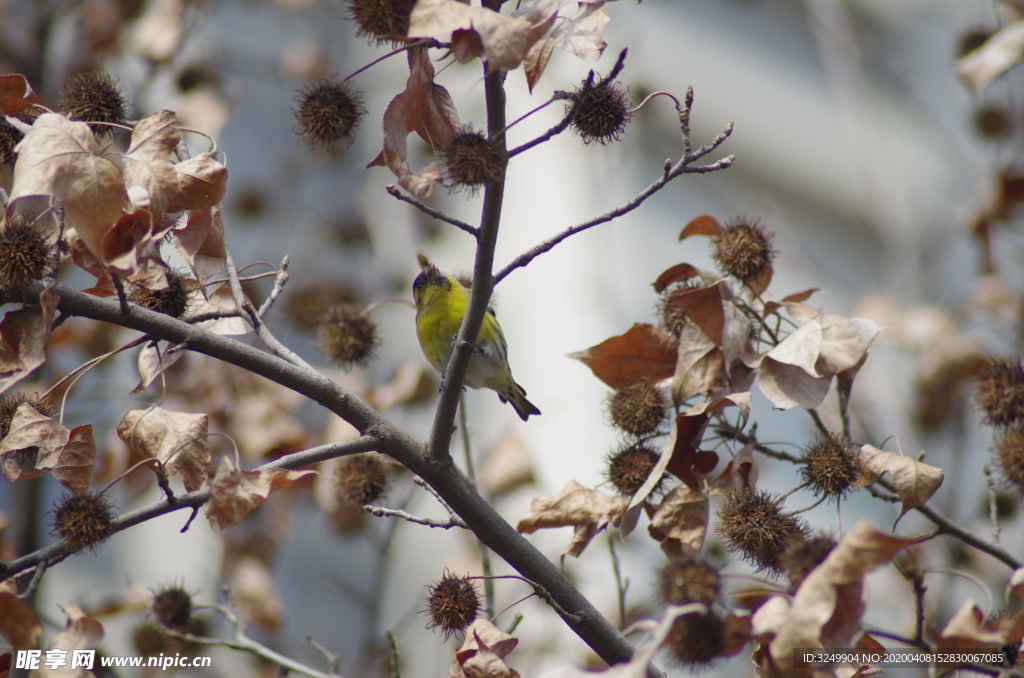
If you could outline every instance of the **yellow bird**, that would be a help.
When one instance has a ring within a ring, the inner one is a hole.
[[[417,277],[412,285],[416,309],[416,328],[419,341],[426,358],[443,377],[454,349],[454,343],[470,301],[470,291],[451,275],[440,272],[434,265],[430,264]],[[526,421],[530,415],[539,415],[540,411],[526,399],[526,391],[514,381],[508,364],[506,343],[500,326],[492,309],[488,308],[476,341],[465,378],[466,385],[472,388],[489,388],[497,393],[501,402],[510,402],[522,420]]]

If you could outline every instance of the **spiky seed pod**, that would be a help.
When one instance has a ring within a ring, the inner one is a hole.
[[[350,501],[362,505],[370,504],[376,501],[390,489],[391,474],[388,465],[380,455],[374,452],[369,452],[343,457],[335,471],[335,482],[339,498],[345,501]]]
[[[670,559],[657,573],[657,591],[660,601],[666,604],[679,605],[694,602],[698,602],[709,606],[718,599],[720,591],[720,575],[717,569],[706,563],[698,557],[682,557]]]
[[[965,56],[981,46],[994,34],[994,30],[985,26],[974,26],[964,31],[958,38],[956,53],[958,59]]]
[[[772,271],[772,262],[776,254],[771,242],[775,234],[767,230],[759,221],[741,217],[726,224],[718,235],[711,239],[714,250],[712,256],[721,271],[747,284]]]
[[[846,436],[840,433],[831,433],[827,435],[819,435],[812,445],[808,448],[803,458],[802,477],[811,487],[816,496],[824,495],[828,497],[842,498],[858,479],[859,471],[853,444]]]
[[[615,426],[628,433],[638,436],[654,431],[664,421],[669,405],[663,389],[648,381],[641,381],[616,391],[609,399],[607,407],[611,419]]]
[[[580,102],[572,122],[572,127],[586,145],[596,142],[605,145],[618,140],[630,121],[632,104],[623,85],[616,81],[603,81],[587,89],[584,85],[578,86],[566,106],[567,113],[578,100]]]
[[[996,443],[996,462],[1002,474],[1006,480],[1016,487],[1019,492],[1024,496],[1024,425],[1018,424],[1004,430],[998,437]]]
[[[659,327],[670,335],[677,341],[688,319],[688,317],[679,305],[674,302],[667,294],[661,294],[659,298],[656,309],[659,320]]]
[[[667,642],[668,647],[673,656],[679,663],[692,667],[704,667],[710,664],[723,649],[725,644],[725,623],[715,612],[708,612],[703,614],[689,614],[678,617],[673,624]]]
[[[24,137],[23,133],[8,122],[4,118],[0,118],[0,166],[14,164],[16,158],[15,147]]]
[[[774,577],[782,573],[781,555],[792,539],[803,536],[808,530],[797,517],[782,510],[783,499],[763,491],[751,491],[733,493],[718,511],[719,524],[715,532],[725,540],[727,551],[739,553],[744,560],[757,567],[757,571],[768,570]]]
[[[137,285],[127,296],[129,301],[143,308],[176,318],[182,318],[190,309],[193,293],[200,287],[197,280],[177,272],[172,269],[165,271],[167,287],[156,290],[151,290],[141,285]]]
[[[645,482],[660,458],[660,453],[641,443],[635,443],[608,455],[606,475],[610,483],[624,496],[631,496],[636,493]],[[653,490],[652,494],[661,490],[664,479],[664,475]]]
[[[41,280],[54,272],[56,265],[56,248],[46,231],[45,226],[30,214],[19,213],[11,216],[0,233],[0,289],[11,290],[18,289],[27,282]]]
[[[996,141],[1008,138],[1013,132],[1014,121],[1010,111],[1003,105],[992,103],[987,103],[978,106],[973,112],[972,121],[975,132],[982,138],[991,141]]]
[[[790,580],[791,590],[795,591],[809,572],[819,565],[828,555],[836,545],[836,541],[827,533],[819,532],[807,537],[797,538],[790,541],[780,557],[780,565]]]
[[[53,417],[57,409],[36,393],[30,394],[22,392],[0,396],[0,440],[6,437],[10,431],[10,426],[17,409],[22,403],[28,403],[40,414],[47,417]]]
[[[363,307],[352,304],[341,304],[330,309],[322,320],[317,330],[317,337],[320,342],[319,351],[347,369],[355,365],[365,365],[374,355],[374,351],[381,341],[377,335],[377,323]]]
[[[992,359],[977,377],[974,387],[974,395],[978,405],[985,413],[985,421],[996,426],[1008,426],[1024,418],[1024,370],[1019,362],[1002,359]]]
[[[417,0],[350,0],[348,4],[348,12],[346,18],[357,24],[356,37],[366,37],[371,40],[375,39],[378,44],[406,36],[409,29],[409,19]]]
[[[153,595],[151,603],[151,610],[156,621],[162,626],[166,628],[181,630],[187,626],[192,616],[192,595],[180,586],[168,586],[162,588]]]
[[[495,183],[502,177],[507,159],[504,149],[498,141],[490,139],[484,134],[467,127],[459,134],[454,137],[441,155],[442,168],[453,190],[465,187],[473,191],[483,186]]]
[[[476,618],[482,606],[478,592],[473,582],[467,577],[458,577],[446,572],[438,583],[428,586],[427,608],[423,611],[430,619],[426,629],[442,628],[446,642],[453,633],[465,630]]]
[[[89,549],[95,552],[97,546],[110,536],[114,516],[112,503],[104,495],[87,493],[83,494],[68,494],[63,497],[53,512],[53,535],[58,536],[74,551]]]
[[[333,78],[322,78],[315,82],[306,84],[303,89],[297,92],[293,100],[299,105],[293,112],[302,138],[312,148],[323,148],[330,152],[334,151],[339,141],[349,146],[354,140],[354,132],[366,111],[364,107],[361,94],[347,83]]]
[[[73,76],[66,81],[60,107],[65,116],[72,120],[93,123],[104,123],[125,124],[128,105],[120,86],[116,79],[104,71],[88,71]],[[89,125],[94,133],[100,136],[116,136],[120,129],[106,124]]]
[[[158,627],[149,623],[143,623],[134,628],[132,634],[132,643],[137,653],[146,656],[156,655],[167,651],[171,646],[168,636]]]

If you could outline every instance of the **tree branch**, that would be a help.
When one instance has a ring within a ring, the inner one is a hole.
[[[176,343],[187,341],[190,349],[224,361],[269,379],[308,397],[349,422],[364,436],[359,443],[394,458],[430,484],[483,542],[521,574],[544,588],[567,614],[563,617],[569,627],[609,664],[627,661],[633,655],[633,647],[560,572],[557,567],[501,517],[475,490],[454,466],[450,457],[438,459],[427,455],[424,446],[396,428],[355,396],[317,372],[300,368],[278,357],[229,338],[196,328],[177,319],[133,306],[122,316],[117,300],[95,297],[58,284],[54,290],[60,295],[58,309],[63,313],[109,322]],[[115,519],[119,531],[165,512],[203,503],[207,497],[191,493],[177,497],[179,503],[171,510],[164,501]],[[0,577],[22,571],[54,556],[67,557],[63,545],[58,544],[21,557],[0,570]],[[298,457],[289,455],[260,468],[272,468],[298,462]],[[26,292],[36,300],[44,285],[34,282]],[[297,465],[313,463],[308,458]],[[341,444],[356,446],[355,440]]]
[[[453,225],[470,234],[475,238],[479,237],[477,228],[467,223],[449,216],[441,212],[430,207],[416,199],[406,195],[393,185],[386,186],[386,192],[401,201],[409,203],[421,211],[437,219]]]

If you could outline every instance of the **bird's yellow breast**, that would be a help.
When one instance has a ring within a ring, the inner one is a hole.
[[[469,302],[469,293],[458,281],[452,280],[447,289],[436,285],[427,286],[417,301],[416,327],[419,340],[425,355],[437,371],[444,374],[453,349],[452,343],[459,330]]]

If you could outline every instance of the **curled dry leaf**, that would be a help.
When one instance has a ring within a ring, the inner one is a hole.
[[[37,101],[37,97],[26,78],[19,74],[0,75],[0,113],[6,116],[15,117]]]
[[[724,280],[713,285],[696,288],[684,287],[669,294],[669,298],[693,321],[716,346],[721,346],[725,321],[725,316],[722,301]]]
[[[38,638],[42,633],[43,627],[31,607],[11,592],[3,591],[0,595],[0,633],[8,642],[13,650],[33,650],[38,649]]]
[[[638,522],[640,511],[652,491],[657,487],[662,476],[666,471],[673,474],[695,492],[700,488],[694,472],[707,473],[714,469],[718,461],[718,456],[715,452],[700,451],[696,448],[700,444],[708,419],[707,413],[691,417],[682,412],[675,419],[657,464],[652,468],[645,482],[632,497],[619,525],[620,534],[623,539],[634,530]]]
[[[531,92],[543,73],[555,48],[563,49],[586,61],[597,61],[603,53],[607,43],[603,40],[603,31],[611,19],[603,10],[604,1],[580,2],[576,17],[563,17],[558,26],[545,38],[539,39],[556,20],[554,12],[544,22],[524,14],[532,6],[545,9],[556,1],[559,8],[567,0],[536,0],[513,14],[514,17],[523,13],[533,26],[533,30],[527,42],[532,42],[523,60],[528,87]]]
[[[215,290],[207,299],[203,300],[198,290],[194,293],[195,301],[200,302],[195,305],[194,310],[190,310],[186,317],[203,315],[207,313],[218,312],[233,312],[237,308],[230,286],[224,285]],[[232,317],[216,318],[194,323],[195,327],[217,334],[228,336],[235,335],[242,335],[252,331],[247,321],[241,315]]]
[[[225,270],[227,254],[222,211],[222,206],[218,204],[208,208],[190,210],[184,225],[174,229],[172,240],[176,249],[189,265],[200,284],[205,285],[206,281]]]
[[[859,476],[856,486],[866,487],[876,482],[885,472],[889,472],[902,503],[901,511],[897,521],[910,510],[922,505],[930,499],[942,484],[944,477],[943,470],[895,453],[880,450],[870,445],[863,445],[857,455]]]
[[[737,492],[748,491],[754,491],[758,476],[758,470],[753,458],[753,444],[747,444],[734,455],[720,475],[710,485],[709,494],[717,494],[726,497]]]
[[[127,198],[119,168],[109,158],[106,146],[100,147],[87,123],[71,121],[59,114],[47,113],[39,117],[16,148],[19,155],[15,168],[8,215],[17,200],[22,197],[48,195],[64,201],[66,223],[74,227],[89,250],[98,256],[103,250],[103,238],[123,214]]]
[[[0,392],[7,390],[10,386],[19,381],[46,361],[45,348],[59,300],[59,294],[50,289],[44,289],[40,294],[40,303],[36,305],[27,305],[20,309],[7,312],[0,324]]]
[[[867,574],[890,561],[898,551],[918,541],[914,538],[906,539],[879,532],[870,522],[862,520],[840,541],[823,562],[810,572],[802,582],[783,621],[773,618],[775,636],[768,646],[770,657],[764,656],[761,670],[777,670],[783,675],[793,675],[794,648],[849,648],[859,630],[864,605],[863,594],[864,580]],[[762,631],[764,620],[755,616],[755,631]]]
[[[609,496],[584,487],[574,480],[570,480],[556,496],[538,497],[532,499],[529,514],[518,523],[517,530],[522,533],[531,534],[539,529],[572,526],[577,528],[572,540],[561,553],[563,558],[567,555],[579,556],[593,537],[606,528],[609,524],[618,525],[627,504],[626,498],[618,496]]]
[[[441,174],[438,163],[432,163],[418,172],[413,172],[408,164],[407,136],[414,131],[436,152],[447,148],[453,138],[463,130],[453,101],[445,88],[433,82],[434,70],[426,47],[408,49],[410,73],[405,90],[393,98],[386,109],[383,118],[384,143],[382,152],[366,166],[387,166],[399,179],[399,184],[416,197],[424,198],[430,195],[434,186],[440,183]],[[440,0],[465,7],[453,0]]]
[[[219,530],[223,530],[239,522],[266,499],[269,495],[290,485],[296,480],[316,472],[312,470],[299,471],[280,468],[255,471],[245,471],[235,468],[229,456],[223,457],[211,482],[210,502],[207,506],[207,514],[212,526]]]
[[[688,322],[684,325],[679,337],[679,344],[676,363],[673,371],[671,387],[674,403],[678,405],[697,395],[711,391],[721,385],[725,368],[723,352],[697,324]]]
[[[68,651],[79,649],[89,649],[97,647],[104,637],[104,631],[101,623],[91,617],[81,610],[75,602],[70,602],[62,608],[67,617],[67,621],[64,629],[50,640],[47,647],[48,650],[58,649]]]
[[[749,416],[751,404],[751,396],[749,391],[734,393],[702,402],[695,406],[688,409],[684,414],[689,417],[694,417],[702,414],[711,415],[716,413],[729,406],[736,406],[740,409],[741,419],[741,429],[745,426]]]
[[[461,64],[479,56],[487,60],[489,72],[514,69],[521,63],[529,50],[550,28],[558,10],[567,0],[534,0],[507,16],[483,7],[474,7],[456,0],[419,0],[410,16],[409,37],[442,37],[452,34],[452,51]]]
[[[129,395],[135,395],[142,392],[171,365],[179,359],[185,352],[180,350],[173,353],[167,353],[168,346],[166,342],[152,341],[144,344],[138,356],[137,364],[141,379],[138,385],[132,391]]]
[[[91,425],[85,425],[69,430],[56,420],[41,414],[28,403],[23,403],[17,408],[11,421],[9,433],[0,443],[0,461],[3,465],[4,478],[9,482],[51,474],[65,487],[78,495],[89,489],[96,458],[96,446]]]
[[[975,93],[986,87],[997,77],[1016,64],[1024,58],[1024,20],[1018,20],[1003,27],[991,37],[979,48],[967,54],[956,62],[955,70],[960,79]]]
[[[579,360],[588,366],[598,378],[614,389],[619,389],[642,380],[656,382],[670,377],[675,373],[677,357],[676,349],[673,341],[667,334],[650,324],[635,323],[625,334],[613,337],[589,349],[569,354],[568,357]]]
[[[848,396],[854,378],[883,327],[865,318],[848,319],[835,314],[821,314],[801,304],[786,302],[789,314],[802,323],[800,327],[756,361],[747,361],[748,366],[758,367],[757,385],[776,408],[783,409],[795,407],[814,408],[825,398],[833,374],[845,374],[842,387]]]
[[[714,237],[719,235],[722,231],[722,227],[719,221],[711,215],[701,215],[690,221],[681,232],[678,239],[680,241],[686,238],[694,236],[703,236]]]
[[[1024,567],[1018,567],[1012,573],[1008,581],[1004,591],[1004,600],[1009,602],[1011,593],[1019,597],[1024,596]]]
[[[764,303],[762,312],[762,316],[765,317],[772,313],[776,313],[788,303],[801,303],[807,300],[816,292],[820,291],[820,288],[811,288],[788,295],[781,300],[775,299],[767,290],[760,295]]]
[[[664,499],[653,515],[648,529],[651,537],[660,542],[662,550],[669,556],[691,556],[700,554],[706,534],[710,512],[707,492],[693,490],[684,484],[673,489]]]
[[[515,678],[520,674],[508,667],[504,660],[518,644],[518,639],[511,635],[503,632],[486,619],[477,619],[466,629],[464,642],[457,652],[449,669],[449,678]]]
[[[655,291],[660,294],[671,285],[678,282],[683,282],[700,275],[700,270],[693,266],[687,263],[681,263],[671,267],[662,273],[652,285]]]
[[[936,647],[943,650],[964,650],[974,648],[1001,648],[1007,646],[1017,646],[1024,635],[1024,613],[1018,612],[1006,617],[998,617],[986,621],[986,616],[973,599],[968,599],[940,632]]]
[[[208,415],[169,411],[157,406],[153,406],[145,410],[130,410],[117,426],[117,434],[128,447],[142,456],[156,459],[166,465],[167,471],[182,481],[187,491],[194,491],[204,486],[209,476],[211,464],[211,455],[208,438]]]

